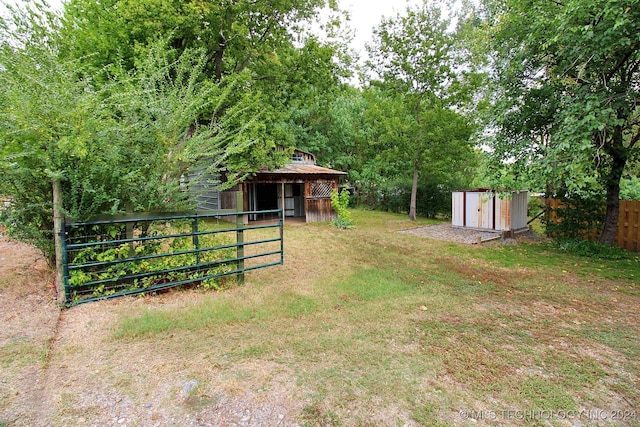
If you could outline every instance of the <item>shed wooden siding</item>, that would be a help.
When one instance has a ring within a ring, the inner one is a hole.
[[[324,180],[310,181],[305,183],[305,202],[306,222],[324,222],[334,220],[337,216],[331,205],[330,191],[337,190],[338,184],[337,179],[333,179],[329,180]],[[325,190],[318,191],[319,184],[324,185],[329,192],[328,197]]]
[[[324,222],[334,220],[336,217],[336,215],[332,208],[330,199],[306,199],[306,222]]]
[[[452,225],[458,227],[464,227],[473,229],[503,231],[519,230],[527,227],[528,191],[513,192],[508,196],[503,196],[498,193],[490,191],[461,191],[452,193]]]

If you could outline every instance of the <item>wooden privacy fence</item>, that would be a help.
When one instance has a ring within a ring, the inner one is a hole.
[[[615,241],[616,245],[628,251],[640,252],[640,201],[622,200],[620,203],[620,207],[617,230]],[[558,209],[562,209],[564,205],[560,199],[549,199],[549,214],[548,221],[557,224],[563,220],[557,213]],[[602,223],[600,227],[587,229],[582,236],[588,240],[597,240],[600,236],[602,228]]]

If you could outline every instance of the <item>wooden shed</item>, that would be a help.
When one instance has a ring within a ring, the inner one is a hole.
[[[284,208],[285,218],[296,218],[309,222],[320,222],[333,220],[337,216],[332,208],[330,197],[332,190],[338,188],[340,178],[348,173],[322,167],[316,165],[315,156],[310,153],[296,149],[292,155],[291,160],[280,168],[273,170],[262,170],[257,172],[255,176],[237,185],[229,191],[218,193],[210,192],[197,198],[199,209],[236,209],[235,192],[242,191],[244,203],[243,211],[262,211],[280,209]],[[269,219],[259,213],[248,216],[247,221]]]
[[[493,231],[500,232],[511,231],[515,232],[527,229],[528,191],[515,191],[508,193],[500,192],[489,189],[474,189],[476,190],[458,191],[452,193],[452,226],[487,231]]]

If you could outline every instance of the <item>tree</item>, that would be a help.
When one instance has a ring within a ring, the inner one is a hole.
[[[264,71],[277,62],[280,49],[298,38],[304,45],[305,33],[304,24],[316,15],[326,0],[283,0],[271,1],[229,0],[214,2],[205,2],[194,0],[106,0],[98,2],[91,0],[70,0],[65,6],[62,33],[67,42],[64,46],[63,52],[73,57],[85,57],[99,68],[106,65],[122,63],[127,68],[133,68],[137,54],[159,35],[170,38],[169,45],[178,50],[193,48],[205,49],[206,55],[206,73],[219,83],[224,76],[239,73],[248,68],[261,77]]]
[[[235,116],[253,107],[250,102],[226,106],[224,114],[214,114],[214,120],[204,123],[197,120],[202,111],[218,111],[235,87],[230,80],[225,86],[203,83],[202,76],[207,57],[200,51],[188,49],[178,54],[160,42],[150,46],[145,56],[140,58],[136,70],[111,69],[109,77],[84,68],[81,60],[62,60],[57,50],[59,33],[55,15],[37,7],[29,11],[14,10],[12,26],[3,21],[0,29],[0,193],[12,196],[12,204],[3,214],[10,233],[36,244],[49,259],[53,259],[52,220],[54,189],[61,188],[66,215],[76,220],[87,220],[95,214],[174,209],[187,206],[190,201],[180,187],[180,177],[187,168],[207,158],[208,173],[216,173],[224,168],[228,176],[237,178],[256,170],[227,160],[260,144],[253,121],[247,121],[239,128],[234,122]]]
[[[429,6],[425,3],[415,8],[407,8],[406,14],[384,19],[374,32],[374,44],[368,47],[370,59],[368,65],[370,85],[381,87],[385,104],[377,116],[384,125],[382,135],[389,147],[388,153],[401,159],[409,165],[412,177],[412,185],[409,215],[411,220],[416,220],[417,191],[420,173],[424,170],[426,164],[453,153],[470,152],[469,139],[471,132],[470,122],[461,115],[463,95],[471,93],[466,89],[473,73],[462,62],[461,46],[450,29],[451,23],[437,6]],[[454,147],[466,147],[461,150],[449,150]]]
[[[606,215],[600,241],[611,245],[615,237],[619,210],[620,180],[630,159],[638,156],[640,133],[640,11],[637,0],[574,0],[554,1],[532,0],[524,1],[506,0],[485,2],[492,34],[497,82],[500,88],[495,125],[501,132],[493,145],[498,159],[510,162],[514,167],[531,172],[561,195],[596,196],[606,200]]]
[[[331,36],[322,42],[309,31],[311,21],[316,18],[321,7],[328,3],[332,9],[336,9],[335,1],[317,0],[292,0],[258,1],[250,0],[207,2],[196,0],[107,0],[98,2],[91,0],[71,0],[65,7],[62,31],[64,42],[60,51],[68,58],[81,58],[94,69],[99,70],[115,66],[127,69],[135,69],[137,59],[157,37],[166,37],[176,52],[193,48],[202,49],[206,56],[203,79],[222,85],[242,79],[242,90],[231,93],[227,103],[231,105],[250,97],[261,112],[262,137],[268,142],[235,161],[274,167],[283,160],[270,146],[278,145],[288,147],[298,144],[289,130],[301,120],[297,115],[318,97],[329,97],[340,79],[347,71],[348,59],[343,53],[344,43]],[[208,120],[214,112],[204,111],[201,118]],[[237,123],[252,119],[251,115],[238,117]],[[331,33],[333,26],[340,23],[330,21],[326,32]]]
[[[418,202],[417,198],[419,183],[427,183],[431,186],[445,186],[448,191],[454,183],[461,184],[459,179],[466,171],[468,163],[473,161],[472,145],[470,138],[474,128],[467,118],[451,109],[438,106],[422,104],[416,105],[413,95],[390,90],[377,91],[370,87],[368,96],[375,96],[375,101],[370,100],[370,106],[365,115],[376,133],[377,144],[380,150],[376,159],[383,169],[383,175],[390,177],[406,176],[408,172],[411,177],[411,193],[409,203],[410,208],[409,215],[412,220],[416,218]]]

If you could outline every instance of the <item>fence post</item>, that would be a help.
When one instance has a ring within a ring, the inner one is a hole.
[[[278,213],[279,217],[279,224],[280,244],[280,262],[283,266],[284,262],[284,209],[283,209]]]
[[[131,240],[133,239],[134,235],[135,227],[133,222],[127,222],[125,226],[125,238]],[[135,257],[135,252],[134,243],[135,242],[131,241],[128,243],[129,249],[128,257],[131,258]]]
[[[63,239],[65,239],[63,221],[64,223],[63,210],[62,190],[60,185],[60,181],[57,178],[52,181],[53,203],[54,235],[55,256],[56,266],[56,281],[57,297],[58,303],[62,304],[66,302],[66,288],[64,270],[64,251],[65,251]]]
[[[198,217],[196,213],[192,221],[192,242],[194,246],[196,253],[195,251],[196,259],[196,267],[198,267],[200,262],[200,255],[199,238],[198,231],[199,233],[198,221]]]
[[[238,272],[237,276],[237,280],[240,285],[244,284],[244,229],[244,220],[243,216],[239,213],[243,211],[243,192],[239,190],[236,194],[236,212],[239,212],[236,216],[236,228],[237,248],[237,252],[236,257],[238,258],[237,265]]]
[[[67,234],[68,236],[67,228],[67,224],[66,219],[63,219],[62,224],[62,254],[63,274],[64,296],[64,302],[68,304],[71,300],[71,296],[69,286],[69,263],[67,247]]]

